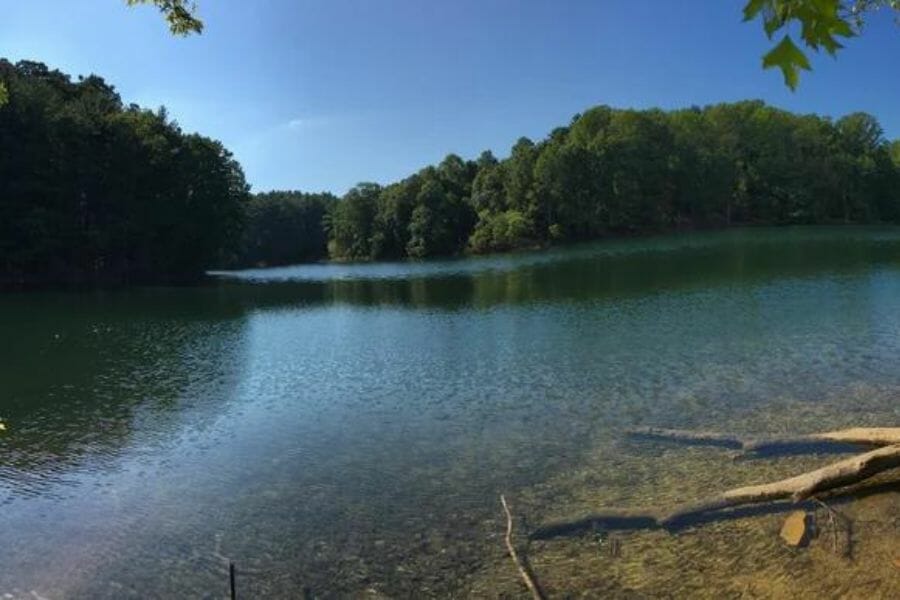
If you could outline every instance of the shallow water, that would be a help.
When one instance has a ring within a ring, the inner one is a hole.
[[[224,598],[229,560],[236,563],[242,597],[519,597],[524,591],[503,547],[499,493],[507,494],[522,532],[543,521],[606,506],[668,504],[728,486],[785,476],[834,457],[799,456],[736,462],[722,450],[625,440],[621,430],[637,424],[761,433],[799,432],[849,425],[900,425],[900,229],[816,229],[730,231],[600,243],[545,252],[443,262],[360,265],[315,265],[225,274],[203,288],[0,296],[0,415],[9,427],[0,437],[0,593],[19,598]],[[840,506],[855,521],[850,559],[833,552],[827,534],[802,551],[786,549],[776,536],[783,514],[761,514],[679,532],[609,532],[531,543],[527,553],[551,597],[896,597],[900,585],[900,491],[898,486]],[[618,556],[606,551],[611,535],[621,547]]]

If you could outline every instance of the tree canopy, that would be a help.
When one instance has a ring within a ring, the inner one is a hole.
[[[184,133],[162,108],[153,112],[135,105],[124,105],[114,88],[95,75],[76,80],[40,63],[23,61],[14,65],[0,59],[0,77],[8,83],[9,101],[0,111],[0,179],[0,284],[170,282],[192,281],[234,253],[241,234],[248,188],[239,165],[219,142],[199,135]]]
[[[327,255],[327,245],[326,216],[338,198],[328,193],[314,194],[286,191],[275,191],[254,195],[244,207],[245,225],[238,250],[228,266],[273,266],[320,260]]]
[[[836,120],[813,115],[795,115],[754,100],[667,112],[619,110],[601,105],[585,112],[536,143],[524,137],[514,144],[508,158],[500,161],[487,151],[473,162],[451,154],[441,162],[390,185],[361,184],[331,206],[320,226],[329,233],[328,254],[335,259],[419,258],[472,252],[479,253],[620,235],[745,224],[800,224],[900,222],[900,143],[885,140],[880,126],[873,116],[859,112]]]
[[[521,137],[502,161],[487,151],[473,161],[454,155],[388,186],[362,182],[342,197],[287,191],[251,196],[239,164],[218,141],[184,133],[162,108],[155,111],[124,104],[112,86],[96,75],[76,80],[36,62],[0,60],[0,147],[13,150],[0,154],[0,284],[55,282],[169,282],[195,280],[208,267],[286,264],[329,257],[342,260],[416,258],[509,250],[569,241],[681,228],[751,224],[900,222],[900,141],[888,142],[874,116],[858,113],[834,120],[813,115],[795,115],[754,100],[667,112],[592,108],[537,142]],[[749,0],[743,12],[747,20],[760,19],[770,38],[799,24],[802,44],[834,54],[842,47],[840,40],[859,34],[866,14],[875,9],[900,10],[900,0]],[[129,4],[153,4],[163,13],[173,34],[184,35],[203,31],[194,3],[183,0],[125,0]],[[787,33],[764,58],[764,66],[780,68],[792,89],[810,62]]]
[[[353,260],[418,258],[499,251],[613,236],[730,225],[900,222],[900,142],[887,141],[875,117],[858,112],[839,119],[793,114],[756,100],[671,111],[591,108],[538,141],[520,138],[502,160],[486,151],[472,161],[453,155],[391,184],[360,183],[339,199],[329,193],[271,192],[251,197],[240,166],[219,142],[194,134],[185,134],[163,109],[153,111],[123,103],[113,87],[99,77],[71,78],[40,63],[0,61],[0,78],[8,83],[9,101],[0,114],[0,182],[0,284],[86,282],[176,282],[196,280],[210,267],[283,264],[324,259]]]

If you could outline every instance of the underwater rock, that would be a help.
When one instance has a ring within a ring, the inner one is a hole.
[[[780,535],[787,545],[793,547],[805,547],[809,542],[811,536],[812,524],[811,515],[804,511],[795,511],[788,516],[784,523],[781,530]]]

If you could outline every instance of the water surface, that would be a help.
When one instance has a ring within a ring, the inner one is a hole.
[[[218,274],[214,283],[198,288],[15,294],[0,297],[0,415],[9,427],[0,437],[0,593],[19,598],[224,597],[229,560],[236,563],[244,597],[516,597],[523,591],[503,549],[498,494],[507,493],[522,527],[600,506],[688,501],[709,490],[787,475],[834,457],[796,457],[736,463],[721,451],[626,441],[622,429],[638,424],[774,433],[857,425],[900,425],[900,230],[866,228],[744,230],[598,243],[544,252],[440,262],[305,266]],[[888,490],[844,507],[858,522],[853,561],[834,555],[823,541],[804,552],[787,551],[777,540],[778,514],[703,526],[674,536],[656,532],[620,533],[620,556],[604,553],[604,534],[534,544],[527,550],[551,593],[612,597],[759,597],[840,593],[890,597],[900,586],[890,553],[900,555],[900,493]]]

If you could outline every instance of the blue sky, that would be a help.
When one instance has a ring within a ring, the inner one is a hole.
[[[358,181],[391,182],[454,152],[470,159],[486,148],[503,157],[521,134],[537,139],[592,105],[673,108],[758,97],[790,110],[836,115],[862,110],[876,114],[890,138],[900,137],[900,30],[886,13],[872,19],[863,37],[851,41],[836,61],[820,55],[795,94],[786,90],[777,71],[761,71],[760,57],[769,45],[758,24],[741,23],[741,0],[348,0],[198,0],[206,33],[183,40],[169,35],[163,20],[149,7],[126,9],[123,0],[0,0],[0,57],[37,60],[72,74],[99,74],[115,85],[125,101],[155,107],[164,104],[184,128],[222,140],[238,156],[255,191],[274,189],[328,190],[341,193]]]

